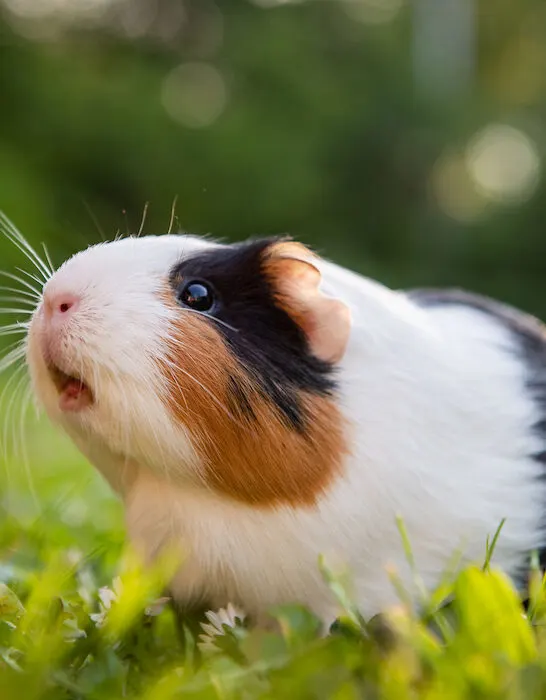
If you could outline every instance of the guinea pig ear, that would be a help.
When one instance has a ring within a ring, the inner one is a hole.
[[[318,256],[303,245],[293,241],[283,241],[269,247],[266,262],[266,270],[276,292],[277,302],[300,327],[306,336],[311,351],[317,358],[330,363],[339,362],[344,355],[350,332],[351,321],[349,308],[340,300],[324,295],[320,289],[321,275]]]

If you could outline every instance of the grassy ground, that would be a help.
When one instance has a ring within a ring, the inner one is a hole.
[[[320,638],[317,621],[303,609],[291,606],[276,612],[282,632],[273,634],[250,630],[239,624],[233,629],[218,627],[224,631],[201,651],[194,620],[187,620],[181,633],[161,591],[170,563],[165,561],[151,574],[144,575],[138,563],[124,550],[121,508],[100,480],[69,445],[44,424],[32,423],[25,439],[32,476],[30,480],[21,457],[12,457],[2,470],[0,512],[0,698],[21,700],[79,698],[161,700],[169,698],[332,698],[336,700],[363,698],[438,698],[545,698],[546,690],[546,599],[539,571],[532,576],[530,613],[525,613],[513,588],[500,572],[472,566],[415,605],[401,592],[400,606],[365,624],[351,605],[341,580],[329,581],[343,611],[343,623],[328,638]],[[455,601],[446,611],[439,611],[441,601],[455,593]]]

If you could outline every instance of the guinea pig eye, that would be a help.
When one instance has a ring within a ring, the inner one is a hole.
[[[210,310],[214,303],[214,296],[209,286],[202,282],[198,281],[190,281],[183,287],[178,296],[179,302],[186,306],[197,311],[205,312]]]

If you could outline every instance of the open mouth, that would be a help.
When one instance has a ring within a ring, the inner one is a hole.
[[[59,406],[63,411],[70,412],[77,412],[93,404],[94,398],[91,390],[87,384],[82,380],[75,376],[68,375],[55,365],[49,364],[48,369],[59,394]]]

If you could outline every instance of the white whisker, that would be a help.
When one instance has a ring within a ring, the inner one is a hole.
[[[26,336],[30,323],[21,321],[0,327],[0,337],[8,337],[12,335],[24,336],[9,345],[0,359],[0,373],[10,370],[10,375],[0,395],[0,409],[4,416],[4,423],[2,431],[3,452],[6,463],[9,443],[8,436],[10,432],[14,454],[22,459],[27,476],[28,483],[34,502],[38,503],[31,476],[25,438],[26,417],[32,398],[32,393],[24,359],[26,354]],[[5,294],[0,299],[6,306],[0,307],[0,314],[14,314],[29,317],[41,300],[41,289],[55,271],[47,250],[44,245],[45,262],[42,258],[6,216],[0,211],[0,233],[18,249],[33,266],[37,275],[17,267],[19,274],[4,271],[0,271],[1,276],[16,283],[16,286],[1,286],[0,290]],[[15,410],[19,412],[15,421]],[[9,480],[9,468],[7,475]]]
[[[0,229],[4,234],[33,264],[43,277],[46,282],[52,274],[54,270],[48,268],[46,264],[9,219],[0,211]]]
[[[24,344],[19,342],[16,346],[5,354],[0,360],[0,374],[4,372],[9,368],[15,364],[20,360],[24,358],[26,352],[26,348]]]
[[[26,334],[29,324],[27,323],[18,322],[18,323],[11,324],[0,327],[0,337],[21,333],[22,334]]]
[[[15,369],[5,385],[0,396],[0,409],[3,409],[4,402],[9,390],[15,382],[15,386],[11,398],[5,410],[0,411],[4,414],[3,437],[3,456],[4,460],[7,460],[8,449],[7,432],[8,434],[10,411],[13,404],[17,389],[21,384],[25,377],[25,368],[24,364],[22,364]]]
[[[178,380],[175,375],[171,372],[170,371],[170,376],[176,385],[183,400],[185,405],[185,407],[188,413],[192,413],[192,410],[189,406],[185,393],[182,388]]]
[[[25,256],[34,266],[41,276],[42,278],[41,283],[46,282],[50,275],[47,271],[47,267],[42,267],[40,263],[39,265],[36,261],[28,252],[23,245],[20,244],[15,237],[10,236],[9,232],[2,230],[0,225],[0,230],[16,248],[20,250]],[[1,211],[0,214],[1,217]]]
[[[36,295],[40,299],[42,295],[42,292],[29,282],[23,278],[13,273],[10,273],[6,271],[0,270],[0,275],[6,277],[15,281],[21,284]]]
[[[144,229],[145,224],[147,216],[149,206],[149,202],[146,202],[144,208],[140,226],[138,231],[136,235],[137,238],[140,237]]]
[[[14,417],[12,429],[12,437],[14,448],[14,453],[19,461],[22,460],[26,452],[24,441],[21,438],[21,434],[22,428],[20,423],[23,415],[22,410],[25,404],[25,400],[27,396],[29,387],[29,379],[28,374],[24,373],[18,386],[16,391],[17,393],[16,399],[14,402],[14,407],[19,409],[18,420],[19,424],[17,427],[14,412]]]
[[[5,292],[11,292],[23,297],[27,297],[35,303],[41,300],[41,295],[34,292],[31,292],[17,288],[8,286],[0,286],[0,291]]]
[[[11,394],[11,397],[4,411],[3,444],[3,458],[7,463],[10,450],[9,445],[11,444],[11,451],[15,458],[19,460],[21,456],[19,452],[19,447],[17,443],[17,435],[16,426],[14,418],[15,408],[23,390],[24,382],[28,380],[27,372],[22,372]],[[8,433],[11,433],[11,443],[8,439]]]
[[[18,348],[25,350],[25,339],[18,339],[3,349],[4,353],[1,357],[0,355],[0,360],[9,352],[13,349]]]
[[[178,197],[177,194],[174,198],[173,203],[171,208],[171,212],[168,230],[167,233],[168,235],[172,233],[173,228],[176,216],[176,206]]]
[[[22,297],[12,296],[0,296],[0,302],[19,303],[24,304],[32,307],[33,310],[36,306],[36,304],[33,300]]]
[[[44,251],[45,256],[49,266],[50,273],[49,277],[55,273],[56,269],[52,262],[49,252],[45,243],[42,243],[42,247]]]
[[[32,315],[35,309],[24,309],[12,307],[0,307],[0,314],[12,315],[13,314],[21,314]]]
[[[36,492],[34,481],[30,467],[30,461],[28,455],[28,451],[26,443],[26,434],[28,410],[32,400],[32,390],[27,376],[27,385],[22,396],[19,417],[19,438],[21,459],[25,470],[26,478],[30,493],[38,512],[41,510],[40,506],[40,502]]]
[[[226,415],[237,424],[240,425],[239,421],[235,417],[220,400],[216,397],[212,391],[185,369],[167,360],[166,359],[167,364],[172,367],[174,371],[181,372],[190,379],[200,386],[203,390]]]
[[[89,215],[103,242],[106,242],[106,237],[102,228],[99,222],[87,201],[82,198],[82,202],[86,209]]]
[[[19,267],[16,267],[17,270],[28,277],[30,279],[31,279],[35,281],[43,288],[43,286],[47,280],[41,280],[40,278],[33,274]]]
[[[19,349],[25,350],[26,342],[26,338],[21,338],[23,339],[18,339],[14,341],[8,346],[3,348],[3,353],[0,357],[0,360],[7,355],[7,353],[16,348],[21,348]]]
[[[185,313],[194,313],[203,317],[207,319],[215,322],[226,327],[236,333],[239,333],[239,330],[222,320],[212,315],[209,315],[195,309],[188,308],[184,307],[180,307],[180,310]]]
[[[9,388],[18,375],[25,369],[25,365],[23,363],[15,369],[9,378],[4,386],[2,391],[0,394],[0,408],[1,408],[6,394]]]

